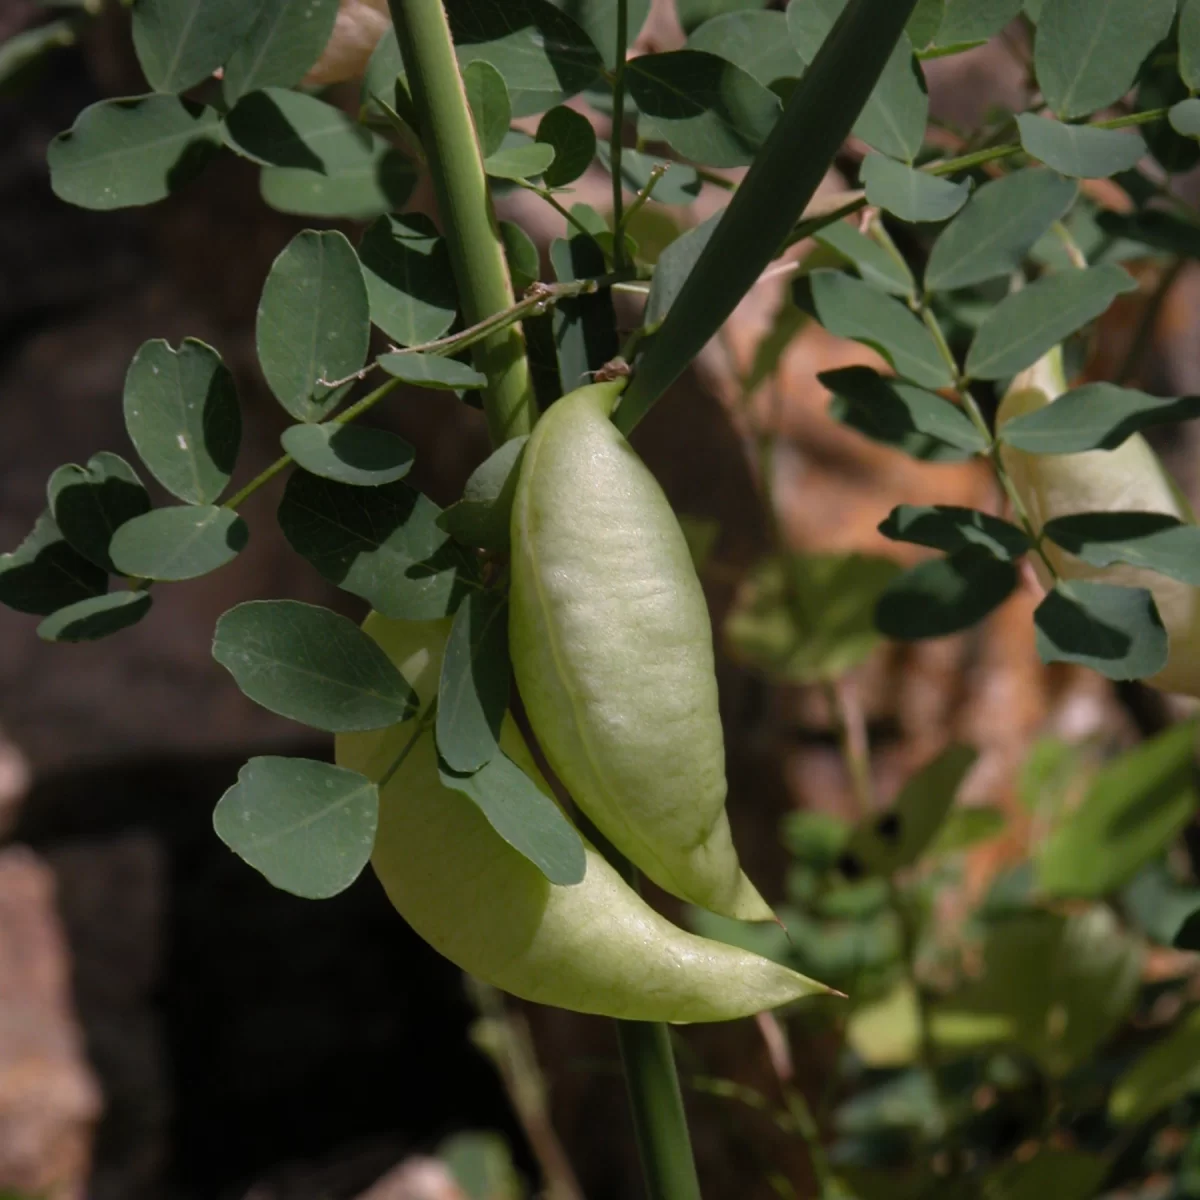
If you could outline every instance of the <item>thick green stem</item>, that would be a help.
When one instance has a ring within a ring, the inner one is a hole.
[[[471,326],[513,306],[514,297],[499,230],[494,214],[470,111],[457,63],[447,18],[441,0],[390,0],[390,7],[436,195],[464,319]],[[473,347],[474,364],[488,379],[483,402],[493,445],[530,432],[536,418],[536,404],[520,327],[501,328]]]

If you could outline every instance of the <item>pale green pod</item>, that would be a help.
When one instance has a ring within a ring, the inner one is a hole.
[[[733,1019],[830,990],[765,958],[684,932],[649,907],[592,846],[587,846],[585,879],[573,887],[554,885],[498,836],[471,800],[441,785],[432,735],[423,735],[382,792],[379,823],[372,863],[393,905],[423,939],[462,969],[510,993],[535,1002],[622,1019],[684,1023]],[[418,693],[423,709],[436,690],[449,622],[397,622],[372,614],[363,627],[385,650]],[[416,728],[412,720],[383,731],[337,737],[337,763],[379,779]],[[507,717],[501,740],[505,752],[546,788],[515,725]]]
[[[710,617],[684,534],[660,486],[609,418],[621,384],[588,385],[556,402],[537,425],[525,451],[513,506],[510,648],[515,677],[538,742],[574,800],[609,841],[658,885],[679,897],[728,917],[769,921],[774,915],[740,867],[725,810],[726,782]]]
[[[1079,513],[1131,511],[1163,513],[1193,524],[1189,505],[1144,437],[1136,433],[1113,450],[1095,450],[1069,455],[1036,455],[1000,444],[1000,460],[1019,494],[1036,533],[1051,519]],[[1169,658],[1162,671],[1145,681],[1163,690],[1200,696],[1200,590],[1147,569],[1118,565],[1100,568],[1088,564],[1047,540],[1042,548],[1061,577],[1150,589],[1169,636]],[[1060,350],[1055,350],[1033,367],[1015,378],[997,413],[997,430],[1010,420],[1046,406],[1067,390]],[[1030,556],[1040,581],[1049,588],[1052,581],[1043,563],[1035,556]]]

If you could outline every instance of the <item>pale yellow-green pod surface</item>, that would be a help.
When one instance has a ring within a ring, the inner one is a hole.
[[[1069,455],[1035,455],[1001,444],[1000,456],[1037,533],[1051,519],[1079,513],[1130,511],[1162,513],[1193,523],[1190,507],[1144,437],[1137,433],[1113,450],[1097,450]],[[1043,549],[1061,577],[1149,589],[1153,594],[1169,638],[1168,664],[1147,682],[1163,690],[1200,696],[1200,590],[1145,569],[1122,565],[1101,568],[1090,565],[1047,540]],[[1056,350],[1014,380],[997,413],[997,430],[1010,420],[1050,404],[1067,390],[1060,350]],[[1052,582],[1042,562],[1035,556],[1030,557],[1041,582],[1048,588]]]
[[[535,734],[553,769],[582,810],[613,845],[665,890],[715,912],[742,920],[771,920],[773,913],[739,866],[725,809],[726,783],[710,618],[683,531],[656,480],[609,418],[621,385],[605,382],[580,389],[555,403],[538,423],[525,451],[512,511],[512,570],[509,643],[515,677]]]
[[[373,866],[393,905],[425,941],[465,971],[515,995],[538,1003],[623,1019],[685,1023],[734,1019],[829,989],[757,955],[687,933],[650,908],[591,845],[586,847],[586,873],[581,883],[571,886],[551,885],[535,867],[503,841],[468,798],[440,784],[433,736],[426,732],[382,791]],[[372,614],[363,627],[385,650],[418,693],[423,710],[436,690],[449,622],[397,622]],[[337,737],[337,763],[379,779],[408,740],[415,725],[412,720],[383,731]],[[507,718],[500,742],[506,753],[546,788],[516,726]]]

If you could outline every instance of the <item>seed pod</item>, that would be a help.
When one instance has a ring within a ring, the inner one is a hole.
[[[650,908],[591,846],[586,846],[586,872],[582,883],[569,887],[550,884],[536,868],[501,839],[470,799],[441,785],[432,736],[424,734],[382,791],[379,823],[372,863],[392,903],[422,938],[465,971],[527,1000],[622,1019],[686,1023],[737,1018],[829,989],[757,955],[687,933]],[[424,708],[436,691],[449,622],[398,622],[372,614],[363,627],[386,651],[417,692]],[[337,763],[379,779],[406,743],[415,725],[412,720],[386,730],[337,737]],[[500,741],[504,751],[546,789],[516,726],[507,717]]]
[[[684,535],[657,481],[609,419],[621,383],[589,385],[556,402],[537,425],[524,456],[513,507],[510,649],[519,690],[540,746],[577,804],[616,847],[661,887],[684,899],[739,920],[771,920],[773,913],[740,868],[725,809],[726,780],[709,614]]]
[[[1112,450],[1096,450],[1068,455],[1037,455],[1000,444],[1000,459],[1019,495],[1037,534],[1053,518],[1089,512],[1148,512],[1165,514],[1193,524],[1191,509],[1146,439],[1137,433]],[[1166,691],[1200,695],[1200,589],[1143,568],[1119,565],[1100,568],[1088,564],[1047,540],[1042,547],[1060,577],[1150,589],[1170,639],[1167,665],[1147,682]],[[1010,420],[1045,407],[1068,389],[1058,348],[1014,380],[997,413],[997,430]],[[1039,557],[1030,557],[1042,585],[1050,587],[1053,581]]]

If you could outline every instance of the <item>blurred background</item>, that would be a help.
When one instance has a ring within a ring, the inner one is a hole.
[[[233,602],[276,595],[311,600],[361,618],[362,604],[330,587],[288,547],[272,517],[279,491],[266,488],[245,507],[256,550],[215,574],[174,589],[146,620],[113,640],[74,646],[41,643],[32,618],[0,609],[0,1193],[57,1200],[438,1200],[515,1195],[514,1185],[600,1200],[640,1195],[633,1141],[610,1023],[476,994],[392,912],[370,872],[339,898],[317,905],[274,890],[214,837],[210,812],[248,755],[284,750],[324,757],[331,751],[245,699],[209,655],[214,621]],[[254,310],[271,261],[305,222],[266,209],[251,165],[227,155],[184,193],[151,208],[99,214],[64,205],[49,190],[45,147],[89,102],[144,91],[123,11],[113,4],[76,39],[4,84],[0,115],[0,548],[15,548],[43,507],[50,471],[106,448],[132,458],[119,403],[127,363],[146,338],[197,336],[217,347],[237,378],[246,429],[240,470],[246,479],[274,457],[286,419],[264,386],[254,356]],[[764,465],[786,542],[800,555],[916,560],[916,550],[883,540],[875,526],[896,503],[957,503],[999,512],[994,480],[977,464],[921,464],[831,421],[818,371],[875,360],[865,348],[777,319],[786,280],[766,279],[634,439],[699,542],[716,631],[734,830],[749,869],[773,902],[795,895],[796,841],[779,836],[788,814],[852,815],[855,801],[824,689],[764,670],[753,568],[771,546],[759,488]],[[870,735],[875,793],[884,799],[954,739],[980,751],[958,803],[1003,812],[1002,829],[966,854],[937,886],[935,919],[949,926],[1028,858],[1041,788],[1063,793],[1106,755],[1159,731],[1182,712],[1137,687],[1120,690],[1084,670],[1042,667],[1034,651],[1030,585],[970,635],[910,647],[876,646],[837,685],[857,730]],[[715,1200],[810,1194],[810,1155],[778,1092],[783,1079],[817,1103],[844,1051],[828,1017],[689,1030],[680,1036],[681,1066],[706,1195]],[[1143,287],[1107,315],[1088,370],[1108,379],[1134,348],[1132,383],[1173,394],[1200,390],[1200,274],[1150,260],[1130,263]],[[414,484],[447,504],[488,450],[481,414],[434,393],[408,393],[377,412],[418,449]],[[1021,108],[1026,71],[1019,31],[966,54],[926,64],[935,118],[971,127],[995,106]],[[831,1136],[918,1136],[923,1115],[894,1097],[890,1113],[836,1118]],[[498,202],[545,249],[562,222],[534,196],[513,193]],[[0,0],[0,43],[48,19],[37,0]],[[667,50],[685,36],[672,5],[656,3],[642,45]],[[1194,501],[1199,481],[1192,435],[1159,446]],[[708,187],[691,209],[651,209],[664,228],[687,227],[715,210],[725,193]],[[1193,958],[1164,948],[1144,960],[1144,979],[1181,979]],[[604,206],[608,178],[598,170],[579,183],[580,198]],[[1024,1116],[994,1133],[1005,1154],[1023,1141]],[[829,195],[848,186],[831,173]]]

